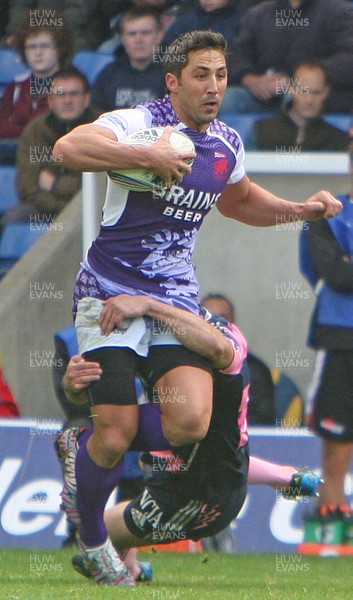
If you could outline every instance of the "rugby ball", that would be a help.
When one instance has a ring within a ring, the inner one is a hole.
[[[164,189],[166,186],[164,178],[148,169],[140,168],[133,168],[129,169],[118,169],[107,172],[110,179],[121,186],[130,190],[143,192]],[[122,144],[145,146],[150,146],[157,142],[163,134],[166,128],[162,127],[153,127],[136,131],[119,140]],[[193,141],[187,135],[180,131],[172,130],[169,141],[174,148],[184,150],[195,151],[195,147]],[[187,162],[193,164],[193,159]]]

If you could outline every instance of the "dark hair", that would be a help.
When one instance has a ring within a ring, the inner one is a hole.
[[[161,12],[157,9],[153,7],[148,7],[135,5],[125,11],[120,20],[119,24],[119,28],[120,34],[124,34],[124,26],[126,22],[137,19],[145,17],[151,17],[155,19],[159,31],[162,27],[161,18]]]
[[[327,78],[327,71],[326,67],[322,61],[323,60],[317,59],[310,59],[306,60],[304,59],[294,64],[292,71],[293,73],[299,69],[299,68],[304,67],[310,69],[319,69],[323,71],[326,80]]]
[[[203,305],[206,301],[211,300],[221,300],[227,303],[229,306],[231,310],[232,318],[233,322],[235,319],[235,309],[233,304],[229,299],[229,298],[224,295],[220,293],[209,293],[201,299],[201,305]]]
[[[85,75],[79,70],[73,66],[69,66],[62,69],[57,72],[52,76],[53,80],[59,79],[69,79],[74,78],[79,80],[82,82],[84,91],[85,93],[90,92],[91,87]]]
[[[42,25],[39,19],[38,24],[32,22],[31,12],[29,10],[18,24],[14,32],[14,39],[13,46],[20,54],[23,61],[26,62],[25,49],[25,44],[28,38],[43,33],[49,33],[58,51],[58,61],[61,68],[69,63],[73,55],[74,49],[73,35],[71,26],[58,11],[50,11],[51,15],[50,19],[57,25],[47,24],[44,20]]]
[[[216,32],[209,30],[195,30],[181,34],[174,42],[168,46],[165,56],[165,72],[174,74],[179,80],[183,68],[187,67],[190,52],[199,50],[210,49],[218,50],[223,53],[226,60],[229,53],[229,47],[227,42],[221,33]]]

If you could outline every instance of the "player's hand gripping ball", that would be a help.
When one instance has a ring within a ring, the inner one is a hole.
[[[143,192],[166,188],[165,179],[148,169],[140,168],[132,168],[130,169],[116,169],[107,173],[110,179],[126,189]],[[138,130],[121,139],[120,142],[131,145],[150,146],[154,144],[163,134],[166,128],[162,127],[154,127],[145,129]],[[173,130],[170,135],[169,142],[174,148],[184,150],[195,151],[195,147],[191,138],[182,132]],[[192,164],[194,159],[191,159],[187,164]]]

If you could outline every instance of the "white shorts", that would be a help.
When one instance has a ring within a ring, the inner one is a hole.
[[[126,320],[126,327],[120,329],[116,328],[109,336],[102,335],[98,319],[103,307],[103,301],[99,299],[91,297],[86,297],[79,300],[78,305],[75,326],[78,340],[79,352],[82,353],[105,347],[126,347],[132,349],[140,356],[145,357],[148,355],[149,347],[153,345],[182,345],[172,334],[167,331],[156,331],[150,318],[142,317]]]

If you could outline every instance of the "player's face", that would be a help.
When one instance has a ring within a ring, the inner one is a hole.
[[[50,33],[42,32],[28,37],[25,42],[24,48],[26,60],[27,63],[35,75],[44,77],[53,73],[58,70],[59,66],[58,50],[57,49]]]
[[[234,319],[232,309],[228,302],[222,298],[208,298],[203,302],[203,306],[213,314],[219,316],[224,317],[227,321],[232,322]]]
[[[48,97],[48,101],[49,107],[59,119],[71,121],[78,119],[89,105],[90,101],[90,94],[84,90],[83,82],[79,79],[74,78],[62,79],[58,77],[55,81],[54,93]]]
[[[226,59],[221,51],[210,49],[193,51],[189,55],[188,65],[183,68],[179,80],[174,74],[166,73],[166,84],[171,94],[171,100],[180,120],[192,129],[203,131],[207,129],[209,124],[217,115],[227,87],[227,70]]]
[[[302,67],[304,68],[298,68],[295,74],[295,86],[297,89],[293,97],[292,106],[294,114],[301,118],[306,119],[314,118],[320,115],[323,109],[324,102],[328,94],[329,89],[325,82],[324,74],[321,69],[310,69]]]

